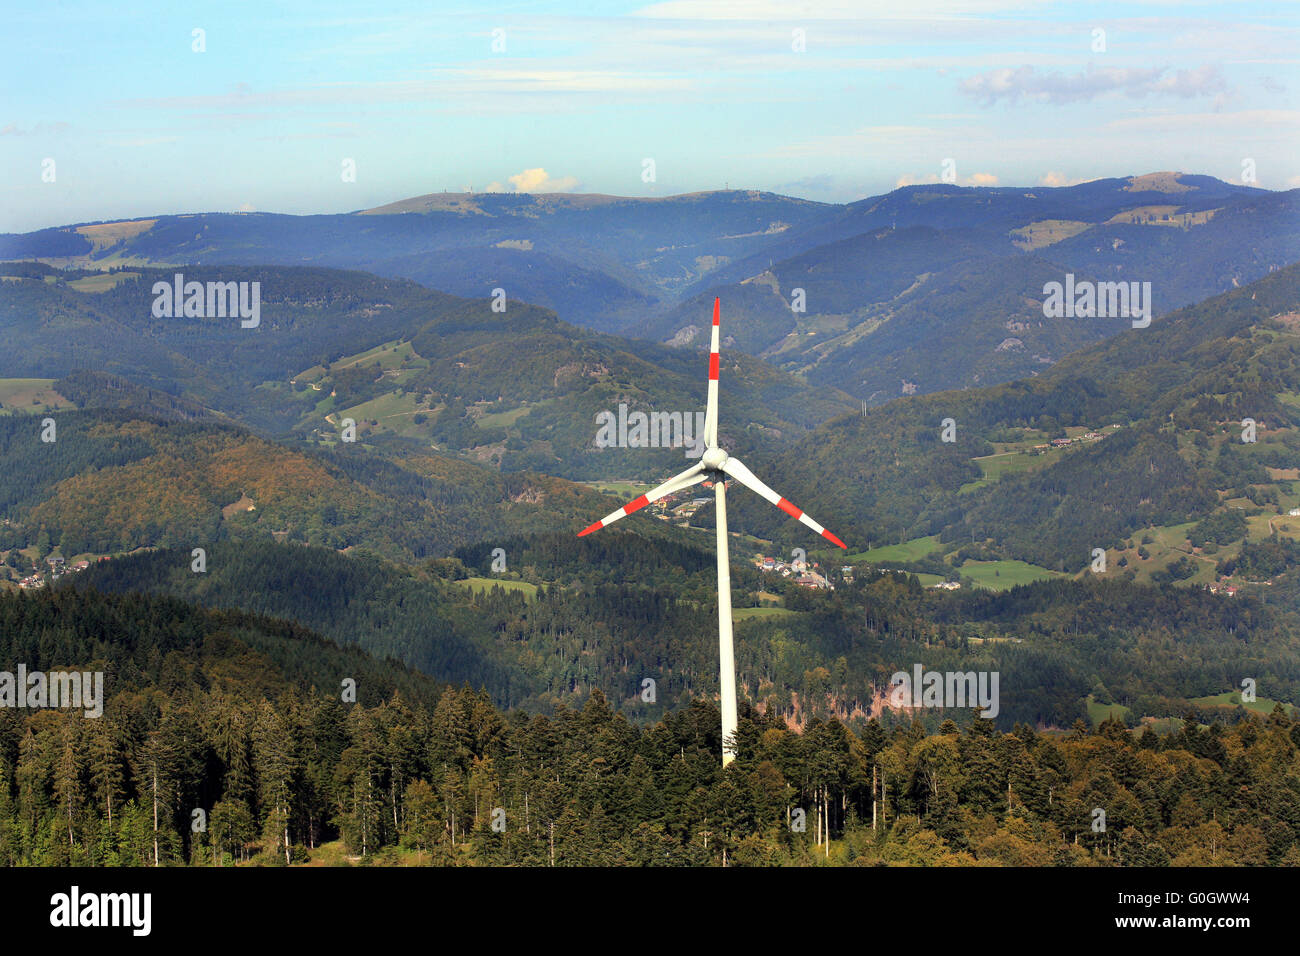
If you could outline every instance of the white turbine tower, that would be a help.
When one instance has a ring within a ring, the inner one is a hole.
[[[578,536],[585,536],[643,508],[650,503],[704,481],[713,479],[716,502],[720,683],[724,767],[735,758],[735,736],[738,726],[726,508],[726,480],[731,477],[841,548],[847,548],[843,542],[761,481],[738,459],[730,456],[717,445],[719,371],[720,299],[715,299],[713,314],[706,415],[704,430],[705,450],[699,462],[580,532]]]

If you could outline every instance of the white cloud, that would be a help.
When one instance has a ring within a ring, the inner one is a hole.
[[[1032,66],[994,69],[968,78],[959,85],[963,92],[989,105],[1002,98],[1014,104],[1024,98],[1032,101],[1059,104],[1084,101],[1112,93],[1123,93],[1131,97],[1144,97],[1150,94],[1161,94],[1189,98],[1222,93],[1227,87],[1220,67],[1211,65],[1169,72],[1167,67],[1147,68],[1096,67],[1091,65],[1075,75],[1039,72]]]
[[[1055,171],[1049,171],[1039,178],[1039,185],[1047,187],[1066,187],[1078,185],[1087,182],[1094,181],[1094,178],[1086,177],[1071,178],[1062,173]]]
[[[998,176],[984,172],[978,172],[966,177],[958,177],[952,185],[979,187],[995,187],[999,181]],[[937,184],[942,182],[940,176],[935,174],[923,175],[909,174],[898,177],[894,188],[916,185]]]
[[[571,176],[555,178],[549,175],[544,168],[538,167],[525,170],[517,174],[507,177],[509,189],[498,182],[491,183],[487,188],[488,192],[543,193],[552,192],[573,192],[578,185],[578,180]]]

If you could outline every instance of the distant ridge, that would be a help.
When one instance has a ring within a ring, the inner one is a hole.
[[[515,200],[518,205],[535,205],[554,208],[585,209],[616,203],[658,203],[678,201],[695,201],[712,197],[731,197],[751,200],[769,198],[829,207],[837,204],[820,202],[759,190],[735,190],[725,189],[700,191],[664,196],[623,196],[595,193],[453,192],[433,193],[401,200],[368,209],[358,211],[356,215],[379,215],[441,211],[466,212],[484,212],[481,203],[486,199],[496,202]]]

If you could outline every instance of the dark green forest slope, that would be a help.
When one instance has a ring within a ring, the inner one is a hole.
[[[1295,397],[1300,389],[1300,266],[1290,266],[1251,285],[1185,309],[1074,354],[1035,377],[993,387],[920,396],[829,421],[764,468],[767,475],[783,475],[785,493],[847,541],[878,544],[938,533],[945,543],[974,545],[989,557],[1021,558],[1056,570],[1077,571],[1087,564],[1092,548],[1109,548],[1144,528],[1196,521],[1282,480],[1281,495],[1290,494],[1289,482],[1268,472],[1300,465],[1300,424]],[[782,543],[795,544],[796,529],[750,496],[739,496],[732,527],[765,536],[784,529]],[[1012,472],[987,482],[976,458],[1011,448],[1023,451]],[[1049,440],[1113,425],[1124,426],[1095,443],[1077,443],[1065,453],[1039,454]],[[1249,417],[1258,424],[1257,442],[1242,442],[1242,422]],[[954,422],[955,442],[941,440],[944,419]],[[1278,513],[1279,488],[1274,488],[1272,514]]]
[[[401,660],[441,679],[484,687],[499,706],[545,711],[578,707],[596,690],[638,722],[717,695],[715,571],[711,554],[703,550],[612,531],[605,539],[552,535],[499,540],[512,572],[493,576],[488,545],[462,549],[459,561],[434,561],[419,570],[324,550],[285,545],[233,544],[212,550],[206,573],[195,574],[186,551],[165,551],[116,559],[72,577],[72,586],[126,593],[137,590],[296,620],[338,641]],[[904,574],[869,575],[818,594],[738,565],[733,570],[734,606],[758,605],[760,588],[777,589],[785,604],[737,622],[738,689],[742,697],[799,725],[834,716],[857,728],[872,714],[889,724],[905,716],[882,707],[892,674],[923,664],[927,669],[1000,672],[1000,707],[996,724],[1066,727],[1089,716],[1089,702],[1125,708],[1131,720],[1176,717],[1202,709],[1207,719],[1222,708],[1199,700],[1241,689],[1243,678],[1254,680],[1261,698],[1300,701],[1300,664],[1295,641],[1300,619],[1284,600],[1270,605],[1249,596],[1231,600],[1202,591],[1101,580],[1043,582],[1002,593],[928,591]],[[947,717],[968,723],[971,710],[921,714],[932,731]],[[647,677],[657,688],[653,704],[640,696]]]
[[[1281,712],[1159,736],[1107,721],[1093,734],[1080,724],[1070,735],[1042,735],[1023,725],[1003,734],[978,719],[965,733],[949,722],[929,736],[918,724],[887,731],[874,721],[856,735],[835,721],[811,723],[801,735],[744,707],[736,762],[720,769],[717,710],[702,702],[638,729],[595,693],[579,711],[562,708],[553,715],[501,714],[480,693],[448,690],[272,621],[209,612],[166,599],[118,598],[62,590],[35,595],[0,595],[0,666],[95,668],[104,671],[107,702],[102,718],[61,710],[0,709],[0,862],[6,865],[277,865],[339,858],[334,841],[357,863],[577,865],[757,865],[798,864],[1152,866],[1297,864],[1300,860],[1300,725]],[[354,679],[358,703],[338,690]]]

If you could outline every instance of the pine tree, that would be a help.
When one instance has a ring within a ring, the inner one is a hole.
[[[293,730],[288,721],[269,701],[262,700],[258,706],[257,719],[252,732],[253,749],[259,785],[259,800],[264,817],[263,836],[268,852],[283,857],[286,865],[292,862],[292,838],[290,826],[294,811],[294,787],[298,762],[294,751]]]
[[[83,766],[81,733],[82,719],[80,714],[70,716],[64,715],[59,729],[58,754],[54,769],[53,780],[54,800],[66,831],[69,853],[75,847],[74,822],[84,798],[82,779]]]
[[[117,738],[116,727],[106,715],[90,723],[88,734],[88,762],[91,784],[96,802],[103,806],[108,826],[112,830],[114,809],[124,794],[125,773],[119,754],[121,744]]]

